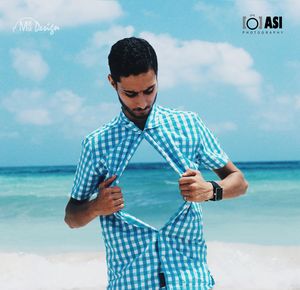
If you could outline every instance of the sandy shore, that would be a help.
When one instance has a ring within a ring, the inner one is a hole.
[[[216,242],[212,242],[208,244],[208,261],[210,269],[216,281],[216,286],[214,290],[280,290],[300,290],[300,246],[264,246],[248,244],[233,244]]]
[[[286,246],[264,246],[248,244],[233,244],[218,242],[208,242],[208,257],[209,267],[217,283],[215,290],[300,290],[300,247]],[[1,264],[0,265],[0,289],[7,290],[51,290],[104,290],[106,283],[106,272],[105,253],[100,251],[95,253],[82,252],[80,253],[44,254],[44,255],[29,253],[8,253],[4,252],[0,253]]]

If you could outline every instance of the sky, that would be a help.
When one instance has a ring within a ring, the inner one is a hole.
[[[0,1],[0,166],[65,165],[77,165],[83,138],[119,114],[120,107],[116,94],[107,81],[108,69],[107,58],[111,45],[121,38],[132,36],[142,37],[149,41],[157,52],[159,65],[158,78],[159,89],[157,104],[172,108],[197,112],[216,137],[232,161],[267,161],[300,160],[300,1],[294,0],[279,1],[271,0],[184,1],[180,0],[148,1],[72,0],[43,1],[35,0]],[[260,16],[282,17],[282,28],[254,29],[255,21]],[[151,148],[143,146],[134,160],[138,162],[156,161],[157,155]],[[243,29],[243,16],[249,21],[247,28]],[[23,28],[26,23],[34,24],[32,30]]]

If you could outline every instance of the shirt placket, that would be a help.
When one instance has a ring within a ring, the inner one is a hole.
[[[158,254],[159,260],[159,266],[158,264],[159,271],[158,276],[159,274],[160,285],[161,289],[168,289],[168,280],[166,276],[165,277],[166,273],[170,272],[168,263],[166,258],[167,250],[164,244],[164,240],[163,236],[165,233],[165,231],[170,231],[174,226],[173,224],[178,217],[182,214],[186,214],[186,213],[194,203],[185,201],[181,207],[177,211],[157,233],[156,249]],[[146,132],[144,136],[147,141],[163,156],[168,163],[180,176],[184,173],[187,168],[195,168],[193,163],[192,165],[181,153],[176,150],[174,151],[181,154],[176,155],[174,161],[163,148],[164,147],[155,140],[152,136],[155,132],[151,130]],[[171,144],[174,146],[176,144]]]

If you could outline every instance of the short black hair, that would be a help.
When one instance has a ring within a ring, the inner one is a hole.
[[[157,57],[155,50],[153,48],[145,39],[133,37],[125,38],[118,41],[112,46],[110,52],[108,56],[108,60],[110,71],[112,77],[115,82],[119,82],[121,77],[127,77],[131,75],[136,75],[147,72],[151,69],[153,69],[156,75],[158,70]]]

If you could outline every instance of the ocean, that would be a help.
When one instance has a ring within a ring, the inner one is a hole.
[[[76,166],[40,166],[38,167],[0,167],[0,289],[34,290],[39,289],[104,289],[106,275],[104,249],[99,220],[95,219],[85,227],[78,229],[70,229],[64,222],[64,210],[71,190]],[[208,257],[212,268],[221,282],[218,289],[231,289],[247,280],[252,281],[248,286],[242,284],[236,289],[300,289],[300,205],[300,161],[289,162],[242,162],[236,164],[243,172],[249,184],[248,193],[242,196],[217,202],[202,203],[204,222],[204,236],[208,245]],[[178,182],[179,176],[165,163],[131,163],[121,177],[119,185],[122,189],[125,202],[124,210],[156,228],[161,228],[184,201],[179,193]],[[202,168],[201,172],[206,180],[217,180],[216,174]],[[241,273],[243,266],[246,274],[230,279],[233,269]],[[262,280],[254,288],[253,280],[260,276]],[[228,275],[224,276],[221,266],[225,267]],[[56,280],[50,279],[51,275],[55,276]]]

